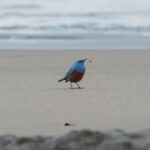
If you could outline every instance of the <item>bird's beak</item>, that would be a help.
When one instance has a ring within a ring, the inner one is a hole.
[[[87,58],[82,60],[84,60],[84,62],[87,61]]]

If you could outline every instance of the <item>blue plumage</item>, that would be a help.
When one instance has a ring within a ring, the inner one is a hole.
[[[83,62],[83,60],[79,60],[75,62],[70,69],[73,70],[75,70],[79,72],[85,72],[84,60]]]
[[[69,80],[72,78],[70,78],[73,74],[74,76],[73,77],[74,79],[77,78],[81,78],[79,77],[80,75],[81,77],[82,80],[82,78],[86,69],[84,65],[84,62],[88,59],[84,59],[80,60],[77,60],[71,67],[64,77],[65,78],[63,78],[57,81],[60,82],[64,80],[67,82],[68,81],[70,81],[70,83],[73,81]],[[83,74],[82,77],[81,75],[82,73]],[[77,73],[74,73],[75,72]]]

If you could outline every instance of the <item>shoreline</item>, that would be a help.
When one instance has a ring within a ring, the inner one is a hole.
[[[125,35],[105,34],[91,35],[86,34],[84,35],[65,35],[59,38],[54,38],[53,36],[49,39],[31,39],[21,39],[23,40],[17,39],[6,39],[0,40],[0,50],[8,50],[6,49],[15,50],[63,50],[102,50],[106,49],[113,50],[126,50],[124,49],[131,50],[129,49],[136,50],[140,50],[144,49],[149,50],[150,48],[150,44],[149,42],[150,36],[134,35]],[[66,36],[66,38],[63,37]]]

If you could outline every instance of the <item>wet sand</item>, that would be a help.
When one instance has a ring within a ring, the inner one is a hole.
[[[134,131],[150,128],[150,119],[149,121],[150,107],[150,51],[118,51],[83,51],[62,51],[27,51],[0,51],[0,116],[1,120],[0,127],[0,134],[13,134],[21,136],[38,135],[61,135],[71,130],[80,129],[108,130],[115,129],[122,129],[126,131]],[[87,62],[86,64],[87,70],[83,80],[81,81],[80,86],[85,88],[80,90],[76,89],[73,90],[69,89],[69,84],[63,83],[58,83],[57,80],[64,76],[64,75],[74,61],[81,58],[88,58],[93,61],[91,63]],[[72,126],[64,126],[65,123],[75,124]]]

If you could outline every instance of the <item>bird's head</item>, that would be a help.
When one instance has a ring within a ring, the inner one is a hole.
[[[84,63],[87,59],[88,58],[84,59],[82,59],[75,62],[79,64],[84,64]]]

